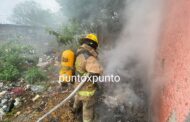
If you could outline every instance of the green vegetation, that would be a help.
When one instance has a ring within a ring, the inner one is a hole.
[[[13,81],[18,79],[21,75],[21,74],[16,66],[13,65],[8,63],[7,65],[7,63],[5,64],[1,67],[0,74],[0,80]]]
[[[67,16],[66,17],[69,19],[74,19],[80,22],[80,24],[85,25],[85,27],[83,27],[83,34],[86,28],[87,28],[94,32],[95,33],[105,33],[105,32],[113,34],[121,30],[122,26],[122,16],[123,16],[121,11],[123,10],[126,2],[125,0],[90,0],[92,1],[86,0],[77,0],[79,1],[73,0],[56,0],[59,4],[60,5],[62,14]]]
[[[34,84],[33,83],[42,81],[46,79],[46,76],[44,72],[38,68],[37,67],[33,67],[29,69],[25,74],[25,78],[30,84]]]
[[[55,28],[49,31],[50,33],[51,34],[55,36],[59,45],[63,45],[67,47],[66,48],[62,47],[62,49],[72,48],[73,50],[77,49],[71,45],[76,45],[81,37],[88,33],[95,33],[97,34],[100,41],[102,43],[106,42],[106,40],[113,41],[115,37],[116,38],[118,33],[121,31],[122,27],[122,15],[121,11],[124,9],[125,1],[126,0],[94,0],[96,1],[82,0],[77,1],[75,0],[56,0],[60,6],[60,13],[66,17],[67,21],[65,21],[64,26],[60,26],[60,28],[56,30]]]
[[[0,80],[3,81],[16,81],[20,78],[22,77],[26,77],[26,80],[28,80],[33,83],[33,79],[34,80],[38,81],[43,80],[42,74],[40,70],[36,70],[38,69],[35,67],[37,63],[37,59],[38,59],[35,54],[33,49],[32,48],[28,46],[24,46],[17,42],[8,42],[10,43],[2,44],[0,47]],[[36,71],[36,73],[31,73],[32,71]],[[32,68],[34,70],[31,70],[31,66]]]
[[[72,21],[68,24],[63,26],[56,31],[51,29],[49,30],[48,30],[50,34],[55,36],[57,40],[58,43],[61,43],[65,45],[69,44],[71,41],[72,43],[75,38],[75,36],[81,33],[81,28],[80,24],[76,21],[72,20],[74,21]]]
[[[85,33],[82,30],[82,26],[80,25],[78,21],[74,20],[70,21],[67,25],[63,25],[59,28],[57,30],[51,29],[48,30],[49,34],[50,34],[56,37],[56,40],[61,50],[64,49],[71,49],[76,50],[78,46],[79,42],[79,38],[81,38],[82,33]]]

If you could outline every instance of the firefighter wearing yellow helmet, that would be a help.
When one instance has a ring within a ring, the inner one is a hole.
[[[98,59],[98,54],[96,50],[98,46],[98,40],[96,35],[92,33],[90,34],[89,34],[84,38],[81,39],[81,45],[77,51],[77,54],[75,63],[75,67],[76,75],[84,76],[84,75],[88,74],[88,76],[98,75],[96,76],[98,76],[102,74],[102,67],[99,62]],[[96,101],[95,97],[96,89],[97,91],[97,86],[96,82],[94,85],[93,81],[87,81],[78,92],[75,97],[74,105],[73,107],[75,111],[77,111],[80,105],[81,104],[82,104],[83,112],[83,122],[92,122],[94,118],[94,105]],[[75,82],[76,86],[80,83],[79,82]]]

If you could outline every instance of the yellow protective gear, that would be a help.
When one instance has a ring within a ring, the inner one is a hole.
[[[78,94],[83,97],[90,97],[94,95],[95,94],[95,90],[91,91],[79,91]]]
[[[96,51],[91,47],[86,44],[84,44],[79,48],[80,49],[76,52],[80,54],[78,55],[77,55],[75,63],[76,74],[77,72],[80,75],[84,76],[86,73],[99,74],[101,75],[103,70],[102,71],[102,67],[99,62],[97,56],[98,55]],[[89,81],[84,84],[80,90],[83,91],[91,91],[96,90],[96,85],[93,83]],[[80,83],[79,82],[75,82],[76,86]],[[79,53],[82,51],[84,53]],[[85,52],[88,51],[88,53]]]
[[[71,78],[73,74],[74,69],[74,65],[75,55],[73,51],[71,50],[67,50],[63,51],[61,58],[61,69],[59,73],[60,74],[59,81],[66,82],[70,82]]]
[[[91,96],[93,97],[88,97],[90,98],[86,100],[80,99],[82,98],[78,95],[76,95],[75,98],[74,105],[73,103],[73,108],[77,111],[79,110],[82,105],[82,114],[83,122],[93,122],[94,118],[94,105],[96,102],[96,101],[95,97]],[[80,121],[82,120],[77,120]]]
[[[77,74],[81,76],[88,76],[91,74],[101,75],[103,70],[98,60],[98,55],[94,48],[86,44],[84,44],[78,49],[75,64],[75,69]],[[81,104],[82,106],[83,122],[92,122],[94,119],[94,106],[96,102],[96,97],[95,99],[97,87],[97,85],[90,81],[94,79],[87,79],[87,80],[75,96],[75,99],[74,103],[73,108],[76,109],[80,107]],[[81,82],[75,82],[75,85],[78,86],[78,84]]]
[[[84,39],[88,39],[98,44],[99,44],[98,38],[97,38],[96,34],[92,33],[88,34]]]

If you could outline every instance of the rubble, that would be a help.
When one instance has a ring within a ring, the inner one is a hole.
[[[6,83],[0,84],[0,120],[3,116],[3,120],[20,122],[34,122],[45,113],[49,111],[50,110],[64,99],[69,95],[73,88],[72,87],[64,91],[64,89],[57,84],[59,83],[55,80],[58,80],[58,76],[51,75],[52,76],[50,81],[46,82],[45,81],[45,86],[43,83],[29,84],[24,81],[24,79],[20,79],[20,80],[16,82]],[[128,121],[131,118],[135,116],[142,116],[138,118],[143,118],[144,114],[138,113],[130,113],[130,109],[132,108],[127,108],[127,106],[120,104],[119,99],[111,95],[109,96],[104,96],[104,99],[99,103],[97,104],[101,106],[102,107],[97,107],[97,109],[102,108],[106,111],[98,111],[100,114],[105,116],[100,119],[103,121],[117,122],[121,121],[122,122],[126,120]],[[47,121],[61,121],[66,122],[64,121],[73,122],[74,120],[74,116],[72,110],[72,102],[68,102],[67,104],[63,106],[43,121],[49,122]],[[44,59],[39,59],[38,67],[43,68],[49,65],[55,66],[52,64],[53,60],[51,57],[48,57]],[[107,116],[106,113],[110,113]],[[52,72],[52,69],[51,71],[50,75]],[[134,121],[129,121],[132,122]]]
[[[6,94],[7,92],[8,91],[4,91],[0,92],[0,98]]]
[[[44,91],[45,91],[45,87],[41,85],[31,85],[30,89],[32,89],[30,90],[36,93],[40,93]]]
[[[21,113],[19,110],[14,116],[16,117],[20,115]]]
[[[41,95],[36,95],[32,100],[34,102],[41,97],[39,96]]]
[[[3,109],[1,107],[0,112],[0,120],[2,120],[4,115],[5,115],[5,113]]]
[[[0,81],[0,88],[2,88],[4,84],[4,83]]]
[[[16,98],[15,101],[14,106],[18,108],[19,107],[21,106],[21,102],[20,98]]]
[[[28,84],[25,86],[25,90],[29,90],[31,87],[32,86]]]
[[[5,99],[2,99],[1,101],[1,105],[3,105],[9,100]]]
[[[43,63],[38,63],[37,66],[41,68],[45,68],[49,66],[51,63],[52,62],[41,62]]]
[[[14,107],[15,100],[13,99],[9,101],[8,104],[3,107],[4,112],[6,113],[11,112]]]
[[[25,89],[21,87],[16,87],[11,89],[11,93],[17,96],[22,95],[25,91]]]
[[[45,55],[42,57],[40,57],[38,62],[37,66],[43,69],[46,68],[54,62],[55,58],[56,57],[53,57]]]

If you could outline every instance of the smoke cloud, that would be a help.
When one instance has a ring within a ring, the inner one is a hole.
[[[105,74],[119,74],[121,77],[121,82],[119,83],[112,84],[110,89],[110,85],[106,85],[107,89],[105,93],[105,98],[104,102],[112,108],[123,104],[130,108],[133,107],[140,108],[138,107],[146,106],[145,103],[147,104],[147,100],[149,84],[152,80],[151,76],[153,72],[154,63],[157,46],[158,41],[160,32],[160,27],[162,20],[162,9],[163,5],[162,0],[126,0],[126,8],[123,14],[124,21],[123,25],[124,27],[119,37],[116,41],[116,45],[113,49],[104,52],[106,59],[105,64],[106,64],[105,69]],[[126,113],[126,116],[129,116],[129,113]]]

